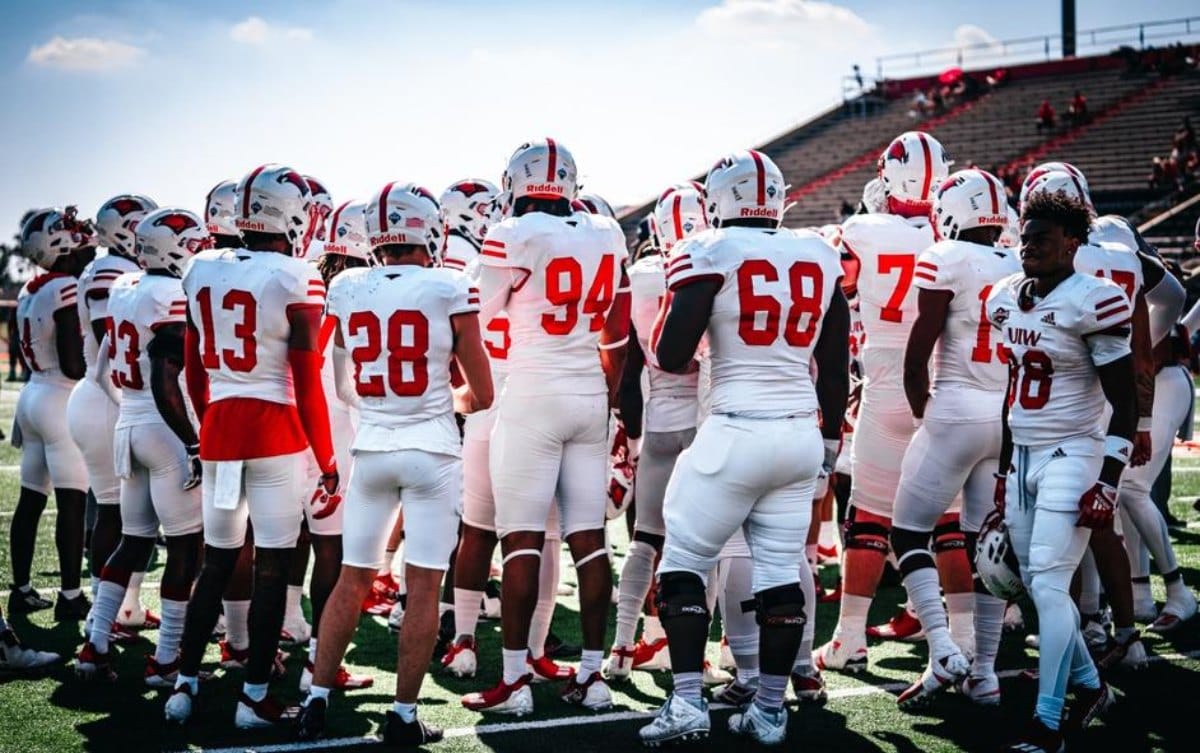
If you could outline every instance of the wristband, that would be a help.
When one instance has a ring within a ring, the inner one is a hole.
[[[1153,416],[1143,416],[1138,418],[1136,429],[1139,433],[1152,431],[1153,421]]]
[[[1130,458],[1133,445],[1129,439],[1112,435],[1106,436],[1104,444],[1105,450],[1104,454],[1106,458],[1111,458],[1116,460],[1123,464],[1127,464]]]

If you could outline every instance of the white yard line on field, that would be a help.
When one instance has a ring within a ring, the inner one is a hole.
[[[654,715],[654,711],[620,711],[587,716],[572,716],[525,722],[486,723],[471,727],[445,729],[445,738],[466,737],[481,737],[507,733],[601,724],[648,719]],[[319,750],[377,743],[381,740],[374,736],[361,736],[328,739],[309,742],[285,743],[262,746],[257,745],[193,749],[197,753],[286,753],[292,751]],[[896,694],[908,687],[909,683],[895,682],[881,685],[868,685],[832,690],[828,693],[830,701],[835,701],[879,694]],[[1150,656],[1149,662],[1175,662],[1186,659],[1200,658],[1200,650]],[[1013,669],[997,673],[1002,679],[1019,676],[1024,670]],[[722,704],[710,704],[712,710],[724,710],[732,708]]]

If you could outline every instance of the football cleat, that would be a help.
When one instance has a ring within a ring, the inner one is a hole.
[[[622,681],[628,679],[631,673],[634,655],[633,647],[614,645],[610,651],[610,656],[604,661],[603,672],[604,676],[611,681]]]
[[[545,655],[536,659],[529,655],[527,659],[527,665],[530,671],[533,683],[551,682],[571,679],[575,673],[574,668],[559,665]]]
[[[594,672],[581,684],[576,673],[571,675],[561,693],[562,699],[569,704],[578,705],[592,711],[598,711],[612,707],[612,695],[600,672]]]
[[[111,653],[100,653],[89,640],[84,645],[76,657],[75,668],[75,675],[81,679],[108,682],[113,682],[117,679],[117,675],[112,665]]]
[[[736,672],[737,666],[727,640],[723,635],[720,645],[720,656],[718,664],[719,668],[731,672]]]
[[[400,584],[395,578],[393,574],[389,572],[385,575],[377,575],[374,580],[372,586],[372,591],[380,595],[389,600],[393,601],[399,598],[401,591]]]
[[[1075,690],[1075,700],[1071,704],[1061,731],[1065,734],[1077,734],[1087,727],[1113,705],[1115,698],[1113,692],[1106,682],[1102,679],[1098,688],[1080,688]]]
[[[474,677],[477,670],[477,648],[474,636],[466,635],[459,637],[447,650],[440,660],[443,668],[449,673],[460,678]]]
[[[790,676],[791,685],[797,701],[802,704],[823,705],[827,702],[828,697],[822,675],[818,670],[810,668],[807,672],[801,672],[793,671]]]
[[[118,615],[115,625],[132,631],[155,630],[161,626],[161,618],[152,611],[139,605],[139,609],[122,609]]]
[[[139,638],[139,633],[135,630],[125,627],[114,621],[111,626],[110,631],[110,642],[123,645],[133,642]],[[85,633],[90,632],[90,628],[85,625]]]
[[[970,663],[962,653],[955,653],[938,659],[931,659],[918,681],[901,693],[897,700],[898,706],[903,709],[914,709],[928,705],[936,695],[953,686],[965,678],[970,670]]]
[[[53,606],[52,602],[42,597],[37,590],[31,587],[24,592],[13,584],[9,597],[7,611],[12,615],[26,614],[49,608]]]
[[[671,670],[670,658],[666,638],[661,638],[650,643],[646,643],[643,639],[639,639],[634,648],[633,669],[648,671],[667,671]]]
[[[1159,616],[1147,629],[1160,634],[1165,634],[1173,631],[1197,614],[1197,600],[1189,589],[1183,589],[1179,598],[1168,598]]]
[[[353,675],[343,666],[339,665],[332,688],[346,691],[369,688],[373,686],[374,678],[367,675]],[[299,689],[304,693],[308,693],[311,688],[315,668],[312,662],[306,660],[299,682]]]
[[[705,659],[703,666],[702,683],[707,686],[714,686],[726,684],[734,679],[732,674],[715,666],[710,662]]]
[[[382,739],[384,746],[411,748],[441,741],[445,733],[442,728],[426,724],[418,718],[410,722],[406,722],[392,710],[387,710]]]
[[[143,676],[145,684],[149,687],[160,689],[172,689],[178,676],[178,659],[169,663],[158,663],[152,655],[147,655]]]
[[[864,639],[840,640],[835,636],[833,640],[823,645],[814,652],[813,661],[817,669],[822,670],[828,669],[853,674],[861,672],[867,668],[868,658],[868,650]]]
[[[324,737],[326,729],[326,716],[328,701],[324,698],[315,698],[309,697],[299,709],[292,730],[292,738],[299,741],[312,741]]]
[[[651,747],[657,747],[665,743],[702,740],[708,737],[711,727],[707,704],[702,698],[698,706],[672,693],[651,722],[639,729],[639,736],[644,745]]]
[[[819,603],[835,603],[840,602],[842,593],[841,582],[839,579],[834,588],[831,590],[824,591],[819,597]]]
[[[1049,729],[1035,716],[1030,721],[1017,739],[1004,749],[1012,753],[1061,753],[1064,749],[1063,736],[1059,731]]]
[[[249,656],[249,648],[236,648],[227,640],[222,640],[219,642],[220,654],[220,659],[219,664],[222,668],[229,669],[234,669],[243,668],[248,660]]]
[[[187,722],[191,715],[193,706],[193,692],[189,685],[184,684],[174,689],[164,706],[164,716],[167,723],[182,724]]]
[[[752,702],[757,691],[757,687],[743,686],[735,680],[713,691],[712,696],[714,702],[731,706],[741,708]]]
[[[1157,618],[1158,612],[1152,593],[1150,584],[1148,580],[1144,582],[1133,582],[1134,618],[1137,623],[1150,624]]]
[[[39,651],[23,646],[13,631],[7,629],[0,633],[0,672],[26,672],[38,670],[58,662],[61,658],[60,654],[49,652]]]
[[[1099,670],[1107,670],[1117,666],[1126,666],[1133,669],[1141,668],[1146,662],[1146,652],[1140,640],[1140,633],[1134,631],[1122,642],[1106,635],[1104,644],[1095,647],[1089,643],[1088,648],[1094,662]],[[1127,658],[1131,659],[1127,665]]]
[[[975,704],[983,706],[992,706],[999,705],[1001,698],[1001,691],[998,677],[994,672],[983,676],[971,675],[962,680],[958,687],[959,692]]]
[[[58,622],[74,622],[86,620],[91,607],[90,603],[82,591],[73,598],[67,598],[59,591],[54,607],[54,619]]]
[[[397,600],[392,606],[387,616],[387,625],[389,629],[394,632],[399,632],[402,628],[405,611],[405,601],[401,600]]]
[[[1082,618],[1083,626],[1081,630],[1082,635],[1090,651],[1094,652],[1099,649],[1103,649],[1111,640],[1109,629],[1112,621],[1106,621],[1103,615],[1090,615]]]
[[[767,710],[752,702],[742,713],[736,713],[731,716],[728,723],[730,731],[735,734],[748,737],[762,745],[769,746],[782,744],[786,736],[787,709]]]
[[[307,644],[311,637],[311,627],[305,620],[302,615],[298,615],[289,620],[285,620],[280,632],[280,637],[279,644],[285,646],[298,646]]]
[[[887,623],[867,627],[865,632],[869,638],[910,642],[916,642],[924,639],[924,632],[918,619],[901,605],[899,613],[893,616]]]
[[[468,694],[462,697],[461,702],[464,707],[470,710],[484,712],[511,714],[518,716],[522,716],[533,712],[533,698],[529,686],[533,676],[526,674],[510,686],[502,680],[494,687],[485,691]]]
[[[387,616],[397,600],[388,599],[373,589],[365,598],[361,607],[361,611],[365,614],[377,616]]]
[[[245,693],[240,693],[235,715],[235,726],[239,729],[269,728],[280,723],[294,720],[298,715],[299,707],[290,707],[282,704],[269,695],[258,701],[251,700]]]

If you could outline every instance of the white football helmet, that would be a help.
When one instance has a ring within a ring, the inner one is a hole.
[[[237,182],[230,180],[225,180],[214,186],[209,192],[206,198],[205,209],[206,228],[211,235],[223,235],[235,237],[239,237],[239,231],[235,223],[238,206],[237,195]]]
[[[20,236],[20,245],[23,255],[44,269],[50,270],[59,259],[66,257],[78,250],[95,247],[95,238],[90,224],[77,219],[74,206],[65,209],[49,208],[36,211],[23,224]]]
[[[686,238],[707,229],[709,225],[705,211],[703,195],[689,184],[666,189],[660,197],[654,209],[652,227],[657,245],[664,255],[669,255],[675,245]]]
[[[1025,591],[1018,560],[1012,546],[1006,523],[1000,515],[994,513],[986,519],[979,533],[975,562],[977,571],[983,584],[995,597],[1012,601],[1020,597]]]
[[[882,214],[887,212],[888,203],[887,200],[887,194],[880,177],[873,178],[864,185],[862,196],[862,202],[868,213],[877,214]]]
[[[437,200],[430,191],[414,183],[387,183],[366,205],[365,220],[368,243],[372,251],[383,245],[398,244],[424,245],[435,262],[439,259],[444,239]]]
[[[938,186],[935,192],[930,217],[938,238],[956,240],[961,231],[978,227],[996,227],[1003,230],[1008,222],[1006,195],[1001,182],[989,173],[976,169],[967,169],[954,172]]]
[[[313,240],[323,242],[327,239],[327,222],[334,209],[333,201],[329,192],[320,181],[313,177],[305,175],[304,177],[312,194],[316,212],[316,225],[313,234]]]
[[[482,243],[487,231],[499,218],[499,209],[497,203],[500,192],[496,186],[488,181],[480,179],[466,179],[454,183],[443,192],[439,201],[442,220],[447,232],[455,231],[474,242],[477,246]]]
[[[766,155],[756,150],[745,150],[728,155],[719,161],[709,170],[704,186],[707,215],[713,226],[720,226],[721,222],[736,219],[770,219],[777,223],[782,220],[785,203],[786,186],[781,172],[775,163]]]
[[[243,178],[237,189],[238,205],[235,224],[240,232],[253,232],[285,235],[290,243],[293,256],[304,257],[317,225],[317,207],[306,179],[292,168],[277,164],[265,164],[256,168]]]
[[[584,206],[589,213],[608,217],[611,219],[616,219],[616,215],[610,204],[604,199],[598,195],[594,194],[581,194],[578,199]]]
[[[879,157],[878,171],[887,199],[887,211],[893,214],[910,217],[928,214],[936,187],[948,176],[951,163],[941,143],[930,134],[917,131],[908,131],[895,138]]]
[[[370,266],[374,266],[376,262],[367,239],[365,219],[366,204],[362,202],[348,201],[339,206],[332,215],[330,237],[324,242],[324,253],[338,254],[362,260]]]
[[[502,182],[506,202],[510,204],[523,197],[574,200],[577,192],[577,171],[575,162],[569,150],[552,139],[547,138],[528,142],[517,148],[510,158],[503,175]]]
[[[156,208],[157,204],[147,197],[135,194],[121,194],[106,201],[98,210],[95,221],[96,236],[101,245],[120,255],[133,259],[135,246],[135,229],[139,221]]]
[[[1083,197],[1086,203],[1091,207],[1090,195],[1087,180],[1081,171],[1070,163],[1062,162],[1046,162],[1036,166],[1025,176],[1019,195],[1019,205],[1023,207],[1030,190],[1039,179],[1053,172],[1065,173],[1070,176],[1075,184],[1070,192],[1074,195]]]
[[[1006,203],[1006,208],[1008,219],[1007,223],[1000,237],[998,245],[1004,248],[1012,249],[1016,249],[1020,247],[1020,222],[1018,213],[1011,205]]]
[[[136,247],[141,265],[148,270],[164,270],[174,277],[182,277],[186,264],[194,255],[207,248],[213,247],[213,239],[207,230],[203,219],[188,210],[172,208],[162,208],[149,213],[138,225],[136,231]]]
[[[1076,176],[1066,171],[1050,171],[1041,173],[1036,179],[1023,188],[1021,203],[1022,210],[1029,198],[1038,193],[1064,193],[1073,198],[1080,200],[1091,210],[1093,209],[1086,183]]]

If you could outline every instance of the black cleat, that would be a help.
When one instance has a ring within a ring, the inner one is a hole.
[[[425,724],[419,717],[410,722],[404,722],[396,712],[389,710],[386,714],[386,719],[383,732],[383,741],[385,745],[405,747],[414,747],[442,740],[444,733],[442,728]]]
[[[26,591],[21,591],[17,586],[13,585],[9,596],[8,609],[9,615],[27,614],[49,608],[53,606],[52,602],[44,598],[32,587]]]
[[[305,704],[301,706],[293,727],[293,739],[301,741],[310,741],[322,738],[325,734],[326,723],[327,701],[323,698],[314,698],[310,696]]]
[[[92,605],[81,591],[76,597],[68,599],[59,591],[54,608],[54,619],[59,622],[85,621]]]

